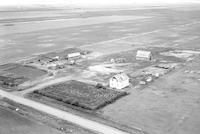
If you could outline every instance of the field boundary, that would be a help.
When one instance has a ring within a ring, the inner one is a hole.
[[[104,134],[128,134],[128,133],[113,127],[105,125],[101,123],[96,122],[70,113],[68,112],[63,111],[37,102],[24,98],[14,95],[11,94],[7,92],[0,90],[0,94],[1,96],[16,102],[26,106],[31,107],[42,112],[52,115],[59,118],[70,122],[80,126],[84,128],[86,128],[90,130]]]

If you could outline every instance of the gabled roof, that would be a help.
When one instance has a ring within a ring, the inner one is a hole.
[[[140,57],[149,58],[150,57],[152,53],[149,51],[142,50],[138,50],[136,56],[136,57]]]
[[[73,52],[75,53],[70,53],[66,56],[68,56],[68,58],[76,57],[81,55],[80,52]]]
[[[114,79],[115,79],[119,82],[126,81],[124,80],[129,80],[129,78],[125,73],[121,73],[116,75],[115,75],[111,78]]]

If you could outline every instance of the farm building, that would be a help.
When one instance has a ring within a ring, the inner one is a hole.
[[[153,56],[152,58],[152,53],[149,51],[142,50],[138,50],[136,55],[136,59],[139,60],[144,60],[148,61],[152,60]]]
[[[58,61],[60,58],[60,56],[54,56],[56,57],[52,57],[52,58],[54,61]]]
[[[77,59],[81,57],[81,56],[80,52],[73,52],[75,53],[70,53],[67,55],[67,59]]]
[[[53,69],[54,70],[64,68],[64,62],[59,61],[55,61],[55,62],[47,64],[47,66],[49,69]]]
[[[109,82],[109,86],[112,88],[121,89],[126,87],[129,86],[129,77],[124,73],[119,73],[121,74],[114,75],[114,76],[110,78]]]

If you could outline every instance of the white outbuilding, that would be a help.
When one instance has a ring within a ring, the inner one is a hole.
[[[114,76],[110,78],[109,83],[109,85],[111,88],[122,89],[129,86],[129,77],[124,73],[119,73],[121,74],[114,75]]]
[[[136,59],[139,60],[144,60],[149,61],[153,59],[152,54],[150,51],[140,50],[138,50],[136,55]]]
[[[76,59],[81,57],[81,56],[80,52],[73,52],[75,53],[70,53],[67,55],[67,59]]]

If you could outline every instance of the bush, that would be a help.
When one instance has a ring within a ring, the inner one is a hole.
[[[104,88],[104,87],[101,83],[97,83],[96,86],[96,88],[101,89],[99,88]]]

